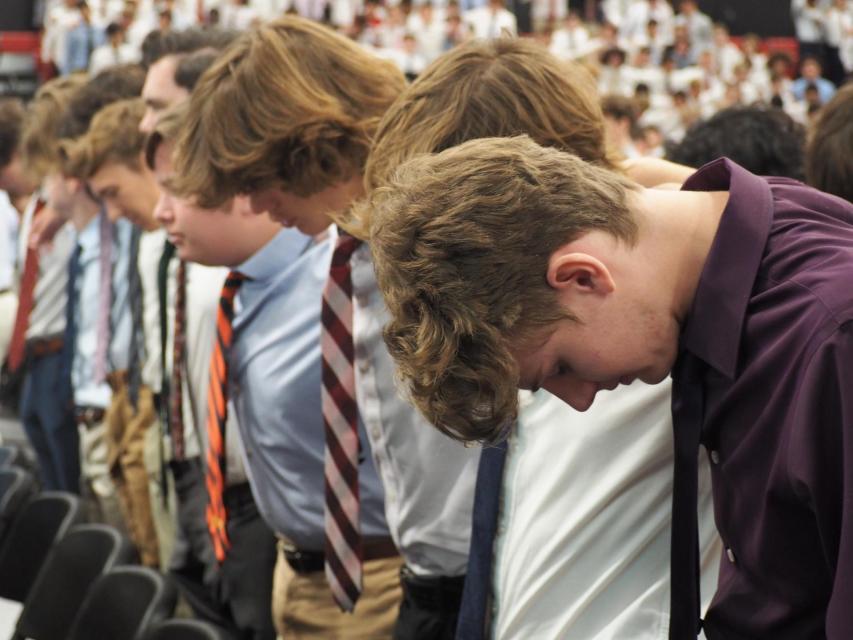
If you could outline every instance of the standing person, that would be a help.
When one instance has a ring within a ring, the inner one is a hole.
[[[21,380],[19,414],[25,433],[36,454],[41,484],[45,489],[79,492],[80,460],[77,429],[72,406],[62,402],[44,402],[62,385],[61,368],[67,292],[67,269],[74,243],[74,232],[67,228],[58,234],[49,247],[30,247],[29,242],[34,221],[50,213],[38,181],[47,172],[39,160],[38,144],[33,144],[35,132],[41,134],[47,148],[55,147],[56,117],[77,85],[66,86],[65,80],[44,84],[36,96],[27,117],[18,104],[8,102],[0,106],[0,144],[0,186],[16,199],[26,202],[18,232],[17,260],[19,281],[18,302],[5,370]]]
[[[791,0],[791,16],[793,20],[799,48],[799,58],[813,57],[823,64],[824,60],[825,35],[825,21],[824,8],[825,0]]]
[[[89,74],[95,75],[108,67],[137,62],[139,61],[139,52],[126,42],[124,30],[118,22],[110,22],[105,29],[106,42],[97,47],[92,53],[89,64]]]
[[[194,197],[200,206],[215,207],[238,193],[249,193],[252,208],[312,236],[325,232],[335,214],[341,212],[363,193],[362,174],[370,140],[380,117],[404,88],[400,72],[327,28],[293,17],[286,17],[242,36],[203,77],[191,99],[189,115],[179,142],[176,162],[182,169],[174,182],[178,193]],[[312,320],[289,333],[280,357],[290,360],[305,354],[303,344],[317,345],[323,307],[326,327],[343,326],[344,330],[325,330],[322,353],[326,361],[323,388],[328,401],[305,409],[318,420],[325,415],[328,483],[342,492],[354,492],[355,474],[340,478],[335,469],[365,469],[354,434],[362,420],[378,472],[385,488],[385,512],[391,534],[406,563],[400,574],[405,594],[394,634],[400,638],[453,636],[467,557],[475,469],[479,451],[461,448],[427,428],[410,406],[397,394],[390,358],[380,336],[386,318],[376,290],[368,250],[343,234],[336,239],[335,256],[312,254],[321,273],[332,263],[324,305],[317,290]],[[358,531],[357,502],[342,512],[335,505],[338,493],[326,491],[326,556],[309,547],[319,569],[325,559],[328,595],[334,594],[341,609],[359,608],[368,591],[358,594],[359,573],[368,570],[355,560],[363,532],[340,540],[340,528]],[[320,367],[321,350],[314,345],[310,355],[314,367]],[[293,611],[285,611],[278,630],[287,631]],[[250,123],[248,127],[222,127],[224,121]],[[382,636],[390,635],[392,623],[389,619]],[[283,411],[288,411],[288,403],[281,393]],[[334,295],[341,288],[353,295]],[[316,403],[319,382],[311,394]]]
[[[161,349],[164,353],[160,409],[165,439],[148,443],[152,492],[160,496],[156,502],[162,510],[162,474],[174,482],[174,550],[167,565],[170,574],[175,578],[196,615],[233,630],[236,635],[262,639],[274,636],[270,613],[272,575],[276,554],[273,535],[256,506],[241,453],[243,447],[234,411],[229,413],[226,434],[227,469],[224,498],[226,506],[235,516],[228,519],[228,534],[233,547],[220,565],[216,557],[204,514],[208,502],[204,458],[208,443],[206,431],[209,371],[220,293],[228,272],[225,267],[212,267],[176,257],[175,245],[169,241],[160,258],[158,288],[161,309]],[[139,127],[151,137],[146,148],[146,162],[153,172],[155,151],[164,140],[171,146],[176,133],[177,116],[160,126],[161,119],[187,99],[200,76],[218,56],[217,48],[231,37],[227,32],[191,30],[166,35],[159,53],[151,59],[143,94],[147,109]],[[162,183],[157,218],[165,227],[168,209]]]
[[[495,638],[567,637],[591,639],[619,637],[665,638],[669,607],[669,546],[672,467],[670,384],[652,386],[639,383],[610,393],[606,405],[586,414],[576,412],[545,391],[537,392],[520,411],[516,436],[510,441],[504,477],[485,477],[482,465],[478,484],[496,485],[502,508],[488,517],[500,521],[494,540],[494,570],[483,575],[483,585],[474,583],[479,572],[469,564],[465,612],[458,634],[467,640],[489,637],[486,618],[490,619]],[[420,153],[437,152],[474,138],[525,133],[547,146],[574,151],[597,166],[617,168],[606,150],[605,126],[591,77],[574,65],[560,62],[526,39],[467,43],[433,64],[390,108],[378,129],[365,172],[369,189],[381,187],[405,160]],[[702,495],[702,543],[703,594],[713,594],[720,547],[714,531],[709,482],[704,483]],[[642,175],[636,164],[628,171],[651,184],[674,179],[668,172]],[[470,563],[477,558],[478,545],[490,562],[493,540],[474,538]],[[369,234],[370,218],[354,219],[359,235]],[[585,478],[597,473],[604,480],[595,491]],[[476,598],[493,591],[493,608]],[[546,471],[542,468],[542,456],[552,456]],[[644,438],[635,437],[643,424]]]
[[[848,638],[853,632],[853,619],[845,595],[850,590],[850,477],[853,364],[853,205],[786,178],[761,178],[722,158],[702,167],[677,191],[641,188],[620,176],[521,138],[471,141],[437,155],[408,162],[373,200],[371,234],[378,278],[393,318],[386,334],[414,402],[444,431],[466,440],[496,440],[505,435],[518,408],[517,388],[545,388],[583,412],[601,391],[639,380],[656,384],[672,371],[675,449],[671,638],[695,637],[700,626],[696,576],[696,462],[700,442],[709,450],[717,523],[725,549],[717,591],[703,623],[706,638]],[[429,291],[430,305],[413,303]]]
[[[80,0],[76,6],[79,13],[79,23],[69,31],[66,37],[66,47],[60,65],[61,74],[66,75],[76,72],[85,72],[89,70],[90,60],[94,51],[105,42],[105,34],[103,29],[94,25],[92,21],[91,9],[85,0]]]
[[[152,215],[159,194],[152,175],[142,167],[141,158],[144,136],[138,128],[145,107],[140,98],[131,98],[111,103],[96,114],[85,136],[67,147],[70,164],[76,165],[75,177],[86,182],[93,195],[102,202],[111,220],[116,221],[116,255],[112,277],[112,315],[109,333],[109,370],[105,377],[113,391],[110,405],[105,415],[110,470],[132,539],[139,550],[144,565],[159,567],[159,544],[153,520],[143,453],[146,431],[156,423],[154,388],[159,390],[159,303],[155,293],[157,264],[166,237]]]
[[[175,479],[179,525],[179,543],[170,567],[197,614],[232,629],[238,637],[262,640],[275,638],[270,609],[273,573],[277,553],[273,533],[259,512],[250,487],[236,412],[229,406],[225,427],[225,470],[223,500],[228,515],[226,526],[230,547],[219,565],[205,518],[208,497],[205,485],[205,466],[199,459],[199,449],[209,449],[207,392],[210,384],[210,362],[215,341],[220,295],[228,274],[227,269],[199,264],[206,255],[183,248],[185,234],[175,228],[176,219],[184,211],[167,190],[172,174],[171,155],[182,121],[180,105],[162,117],[149,137],[145,152],[146,162],[157,178],[161,193],[155,213],[175,244],[177,256],[181,262],[175,275],[183,268],[185,279],[182,293],[180,279],[176,276],[174,291],[169,292],[170,308],[167,340],[169,395],[168,431],[172,458],[170,467]],[[215,231],[222,238],[231,238],[216,226]]]

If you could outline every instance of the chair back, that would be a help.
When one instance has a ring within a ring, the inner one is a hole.
[[[7,534],[0,549],[0,597],[19,602],[24,602],[53,544],[64,536],[69,529],[83,520],[83,512],[79,498],[73,494],[62,492],[43,492],[27,504],[18,515]]]
[[[68,640],[90,640],[103,638],[113,640],[142,640],[153,625],[171,616],[175,608],[177,597],[176,587],[164,576],[151,568],[136,566],[121,566],[114,568],[99,578],[87,595],[71,629]]]
[[[30,591],[15,630],[19,636],[37,640],[64,640],[89,590],[99,577],[116,566],[134,562],[137,557],[136,551],[128,539],[112,526],[103,524],[88,524],[74,526],[66,535],[55,544]]]
[[[155,625],[144,640],[234,640],[234,636],[223,629],[203,620],[191,619],[170,619]]]
[[[13,466],[5,468],[0,467],[0,547],[12,523],[25,505],[35,493],[35,482],[33,476],[23,469]]]

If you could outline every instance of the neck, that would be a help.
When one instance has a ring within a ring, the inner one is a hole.
[[[657,286],[669,299],[665,301],[669,306],[670,312],[678,323],[682,324],[691,306],[707,256],[710,250],[728,199],[728,192],[690,192],[661,189],[645,189],[638,196],[639,208],[640,240],[638,250],[642,252],[643,260],[639,261],[647,270],[641,275]]]
[[[75,229],[80,233],[100,211],[100,206],[89,197],[81,194],[81,195],[74,204],[69,218]]]

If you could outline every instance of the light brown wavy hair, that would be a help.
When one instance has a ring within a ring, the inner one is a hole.
[[[840,89],[831,100],[823,106],[808,136],[805,164],[806,180],[811,186],[853,202],[853,84],[848,84]]]
[[[437,154],[421,155],[402,164],[369,196],[372,216],[370,242],[377,279],[392,318],[385,331],[385,340],[412,401],[433,425],[453,439],[492,443],[504,437],[517,417],[519,371],[510,347],[524,345],[552,322],[573,317],[560,307],[546,279],[548,260],[555,250],[590,230],[603,230],[631,245],[636,241],[637,225],[629,209],[628,195],[637,185],[615,171],[588,163],[576,156],[539,145],[527,137],[475,139]]]
[[[380,186],[400,163],[418,153],[437,152],[474,138],[509,136],[526,134],[540,144],[570,151],[593,163],[613,169],[614,160],[605,147],[603,118],[594,82],[586,69],[576,64],[559,60],[539,44],[528,39],[470,40],[439,58],[406,89],[381,120],[365,171],[367,190]],[[354,236],[368,237],[370,208],[359,206],[343,224]]]
[[[140,170],[146,134],[138,129],[145,111],[145,104],[141,98],[131,98],[111,103],[99,111],[94,117],[86,134],[76,140],[64,141],[60,144],[60,155],[63,160],[63,171],[68,175],[83,180],[90,179],[106,162],[118,162],[136,170]]]
[[[78,90],[86,84],[89,78],[84,74],[73,74],[50,80],[40,88],[28,106],[19,148],[24,169],[37,183],[42,181],[46,175],[59,167],[59,143],[58,132],[63,113]]]
[[[403,75],[392,63],[378,58],[352,41],[322,25],[296,16],[287,16],[242,34],[204,74],[193,92],[184,129],[177,142],[176,166],[181,168],[174,184],[178,194],[195,196],[202,207],[214,208],[232,196],[274,186],[304,197],[361,174],[377,122],[406,85]]]

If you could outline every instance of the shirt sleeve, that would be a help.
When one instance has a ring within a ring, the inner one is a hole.
[[[848,321],[835,330],[818,348],[806,370],[793,410],[793,436],[790,446],[790,476],[795,490],[812,510],[832,587],[826,617],[826,637],[831,640],[853,637],[853,552],[853,321]]]

